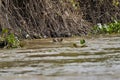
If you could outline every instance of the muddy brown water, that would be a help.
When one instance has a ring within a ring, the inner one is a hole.
[[[53,43],[51,39],[31,40],[25,41],[26,46],[24,48],[14,49],[8,49],[10,50],[2,49],[0,51],[0,80],[120,80],[120,37],[118,36],[111,36],[107,37],[87,38],[85,38],[87,47],[80,47],[79,40],[82,38],[77,37],[71,38],[67,38],[61,43]],[[73,43],[75,43],[79,46],[77,47],[73,47]]]

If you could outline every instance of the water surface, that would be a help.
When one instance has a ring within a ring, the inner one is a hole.
[[[53,44],[52,39],[31,40],[25,41],[26,45],[24,48],[4,50],[1,49],[0,52],[0,80],[89,80],[120,80],[120,75],[119,77],[120,71],[120,37],[114,37],[106,37],[90,38],[86,38],[86,43],[87,47],[80,47],[79,40],[82,39],[78,37],[70,38],[65,38],[63,42],[61,43],[54,43]],[[74,43],[75,43],[79,46],[78,47],[74,47],[73,44]]]

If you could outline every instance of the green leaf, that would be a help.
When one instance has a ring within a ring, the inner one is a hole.
[[[85,40],[83,39],[81,39],[80,42],[80,44],[85,44]]]

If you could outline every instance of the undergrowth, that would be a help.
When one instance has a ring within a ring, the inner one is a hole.
[[[12,33],[9,33],[8,29],[4,28],[3,30],[2,28],[2,32],[0,36],[0,47],[3,48],[16,48],[20,46],[20,41],[16,38],[18,37],[14,37],[16,36]]]
[[[101,25],[103,24],[99,23],[95,26],[94,26],[92,30],[92,34],[113,34],[114,33],[119,34],[120,32],[120,21],[116,21],[115,19],[115,21],[111,23]]]

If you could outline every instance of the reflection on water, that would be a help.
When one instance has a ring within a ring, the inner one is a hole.
[[[120,37],[105,37],[107,38],[101,37],[103,38],[98,38],[86,39],[87,45],[89,47],[84,47],[82,48],[78,47],[76,48],[72,47],[72,44],[75,43],[79,45],[79,42],[80,38],[72,38],[66,39],[61,43],[53,43],[52,44],[51,39],[27,41],[27,46],[26,44],[25,48],[20,49],[2,50],[0,50],[0,80],[89,80],[102,80],[100,79],[107,80],[120,80],[119,73],[120,75]]]

